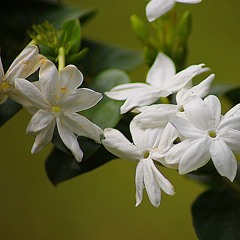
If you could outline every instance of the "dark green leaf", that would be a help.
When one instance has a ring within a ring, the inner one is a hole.
[[[92,77],[104,70],[111,68],[117,68],[126,71],[132,70],[138,66],[142,63],[142,57],[139,51],[132,50],[120,47],[102,43],[100,43],[88,40],[82,40],[82,48],[88,48],[89,50],[85,57],[81,61],[79,64],[79,67],[83,72]]]
[[[95,106],[81,113],[93,122],[103,129],[109,127],[115,127],[119,121],[121,117],[120,112],[120,106],[122,105],[122,101],[113,100],[103,95],[103,99]],[[91,83],[90,88],[96,91],[102,92],[103,94],[107,91],[120,84],[128,83],[130,81],[128,75],[124,71],[117,69],[109,69],[102,72],[95,77]]]
[[[221,189],[217,190],[211,190],[206,192],[199,196],[192,206],[192,210],[193,222],[197,236],[201,240],[239,240],[240,232],[240,193],[233,191],[229,189]]]
[[[4,104],[0,105],[0,126],[1,126],[7,121],[15,114],[21,109],[21,105],[19,105],[19,104],[15,102],[10,99],[8,99]]]
[[[65,153],[56,148],[52,152],[49,156],[46,162],[45,166],[47,174],[51,182],[55,185],[59,183],[77,176],[92,170],[98,167],[115,158],[112,154],[107,151],[104,147],[98,144],[98,150],[93,152],[86,149],[91,147],[91,143],[90,145],[87,138],[85,142],[81,138],[80,143],[81,147],[84,152],[84,157],[81,163],[77,162],[75,158],[71,155]],[[91,157],[85,152],[92,153]]]

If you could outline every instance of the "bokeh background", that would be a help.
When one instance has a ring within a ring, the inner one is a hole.
[[[7,240],[50,240],[54,239],[61,240],[111,240],[130,240],[134,239],[143,240],[147,239],[152,240],[162,239],[173,240],[192,240],[197,239],[192,226],[190,210],[192,202],[206,188],[198,183],[191,180],[184,176],[180,176],[174,171],[162,171],[175,187],[176,195],[172,197],[163,194],[161,206],[156,209],[149,202],[145,193],[143,203],[135,209],[135,188],[134,184],[135,164],[122,160],[115,160],[91,172],[63,183],[56,187],[52,185],[45,174],[44,161],[50,150],[51,145],[37,155],[31,155],[30,151],[34,138],[25,135],[25,129],[30,118],[27,112],[22,110],[0,129],[1,142],[0,143],[0,239]],[[240,66],[240,0],[203,0],[202,4],[194,5],[178,4],[179,11],[190,10],[193,15],[193,29],[189,43],[189,53],[188,64],[204,63],[211,68],[216,75],[215,84],[224,83],[240,84],[239,72]],[[144,17],[145,0],[118,1],[112,0],[65,0],[64,3],[76,6],[96,7],[99,13],[83,28],[83,35],[97,40],[133,48],[140,50],[141,46],[133,36],[129,22],[130,14],[135,13]],[[144,79],[143,73],[145,69],[134,74],[135,81]]]

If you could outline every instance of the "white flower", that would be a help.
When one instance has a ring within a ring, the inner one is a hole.
[[[86,118],[76,113],[77,112],[90,108],[96,104],[101,100],[102,96],[101,94],[89,89],[83,88],[77,88],[83,83],[83,77],[81,72],[73,65],[69,65],[64,68],[58,73],[57,69],[53,63],[47,60],[41,64],[39,75],[39,88],[32,83],[23,79],[15,79],[15,87],[26,97],[33,106],[39,109],[33,116],[27,128],[27,133],[37,135],[32,149],[32,153],[38,152],[49,143],[51,142],[55,126],[56,124],[60,136],[63,142],[71,151],[77,160],[81,161],[83,154],[79,146],[76,135],[81,136],[85,136],[94,140],[100,142],[101,129]]]
[[[173,8],[176,2],[191,4],[196,4],[201,2],[201,0],[152,0],[147,4],[146,9],[146,13],[147,19],[151,22],[160,17],[169,11]]]
[[[237,163],[233,152],[238,153],[240,152],[240,103],[226,113],[223,117],[221,114],[221,107],[219,99],[216,96],[210,95],[203,100],[197,96],[193,97],[187,102],[184,105],[185,112],[188,120],[172,115],[170,121],[184,138],[184,140],[171,148],[165,156],[165,161],[169,164],[175,164],[179,163],[179,173],[184,174],[195,170],[205,165],[211,158],[215,167],[221,176],[224,176],[233,181],[236,175],[237,169]]]
[[[104,93],[110,98],[118,100],[126,100],[124,104],[121,107],[121,113],[125,113],[130,110],[136,107],[149,105],[157,101],[161,97],[165,97],[180,90],[195,76],[209,69],[203,68],[204,64],[194,65],[190,66],[184,70],[176,74],[175,67],[173,61],[163,53],[159,53],[156,58],[146,77],[146,83],[135,83],[123,84],[115,87],[108,92]]]
[[[42,55],[38,54],[39,52],[37,47],[33,45],[26,47],[13,62],[6,73],[5,75],[2,64],[1,59],[0,60],[0,104],[2,104],[6,101],[8,97],[18,102],[22,103],[23,100],[16,90],[14,86],[14,80],[17,78],[25,78],[29,76],[37,70],[40,66],[41,62],[44,58]]]
[[[136,186],[136,207],[141,203],[143,196],[143,189],[146,188],[147,193],[150,200],[152,204],[156,207],[160,206],[161,196],[161,190],[170,195],[174,195],[174,190],[171,184],[158,170],[154,164],[152,158],[152,154],[156,149],[160,147],[163,154],[170,146],[169,140],[165,142],[166,138],[161,136],[167,136],[167,132],[163,134],[163,128],[148,129],[144,130],[138,127],[133,120],[130,125],[130,130],[132,135],[133,143],[128,140],[117,130],[108,128],[104,130],[104,135],[105,139],[101,140],[106,149],[115,155],[121,158],[134,161],[139,161],[136,170],[135,180]]]
[[[135,121],[143,128],[150,127],[156,127],[165,126],[169,121],[169,116],[173,114],[178,115],[182,117],[185,117],[184,107],[183,106],[187,98],[191,96],[198,96],[202,98],[206,96],[208,93],[210,89],[211,84],[216,75],[212,74],[210,76],[197,85],[192,87],[192,82],[190,81],[188,85],[187,85],[179,91],[177,92],[176,97],[176,104],[154,104],[154,105],[137,108],[137,110],[142,112],[135,117]]]

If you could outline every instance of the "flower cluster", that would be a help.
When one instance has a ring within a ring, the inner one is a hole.
[[[211,159],[215,167],[219,174],[233,181],[236,175],[237,169],[237,162],[233,153],[239,153],[240,149],[239,145],[240,139],[240,104],[237,105],[222,116],[221,111],[221,105],[219,99],[215,96],[211,95],[207,96],[212,82],[215,76],[213,73],[196,86],[192,86],[192,78],[208,70],[203,64],[195,65],[191,66],[176,74],[173,61],[162,53],[159,53],[153,65],[150,69],[147,75],[146,83],[140,83],[124,84],[116,87],[106,93],[107,96],[117,100],[126,100],[120,109],[122,113],[132,110],[137,115],[133,117],[130,127],[133,143],[126,139],[118,130],[112,129],[104,129],[104,135],[105,139],[102,142],[107,149],[118,157],[138,162],[135,179],[136,183],[136,206],[141,202],[144,188],[146,188],[150,201],[155,207],[159,206],[161,198],[161,190],[170,195],[174,194],[173,186],[158,170],[155,163],[169,168],[178,169],[179,174],[185,174],[198,169],[203,166]],[[174,103],[161,103],[152,104],[161,97],[171,96]]]

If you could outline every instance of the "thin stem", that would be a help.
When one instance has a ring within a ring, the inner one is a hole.
[[[60,47],[58,53],[58,70],[61,71],[65,66],[65,49],[62,47]]]

